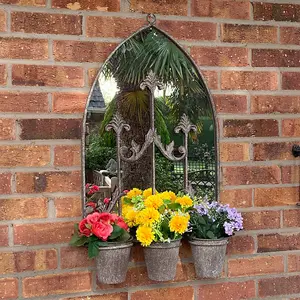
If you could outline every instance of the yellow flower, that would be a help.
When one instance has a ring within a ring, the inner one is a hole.
[[[133,209],[129,209],[126,213],[124,217],[125,221],[129,227],[132,227],[137,225],[136,222],[137,211],[132,208]]]
[[[137,214],[136,219],[137,224],[147,226],[151,226],[152,224],[160,219],[160,215],[158,211],[156,209],[152,208],[146,208],[142,210]]]
[[[191,207],[193,205],[193,201],[192,200],[189,196],[185,195],[181,197],[178,197],[175,201],[175,202],[180,204],[181,206],[186,207]]]
[[[176,214],[176,215],[172,217],[169,223],[171,233],[172,232],[173,232],[177,233],[182,234],[187,230],[189,219],[189,215],[182,215]]]
[[[160,195],[152,195],[148,197],[144,202],[145,207],[150,208],[158,209],[159,207],[163,205],[163,200],[158,196]]]
[[[162,199],[165,200],[171,200],[173,203],[176,199],[176,194],[174,192],[170,191],[166,191],[164,192],[163,192],[159,194]]]
[[[129,191],[126,195],[126,197],[130,198],[131,199],[136,196],[138,196],[142,194],[142,191],[140,189],[134,188],[133,189]]]
[[[145,199],[152,195],[152,188],[149,188],[143,191],[143,195]]]
[[[150,227],[140,226],[139,226],[136,232],[136,234],[137,240],[141,242],[142,246],[144,246],[145,247],[150,245],[154,238],[154,234],[151,228]]]

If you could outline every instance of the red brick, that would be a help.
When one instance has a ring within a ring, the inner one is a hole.
[[[130,6],[131,10],[138,12],[149,13],[159,14],[170,15],[187,15],[188,0],[160,0],[156,1],[148,0],[133,0],[131,1],[130,2]]]
[[[13,299],[17,299],[18,297],[18,279],[16,278],[0,278],[0,299],[4,299],[6,300]]]
[[[8,246],[8,226],[4,225],[0,225],[0,246]]]
[[[88,252],[86,247],[63,247],[65,248],[61,248],[61,268],[64,269],[85,268],[90,267],[95,265],[95,261],[91,259],[88,259]]]
[[[33,59],[37,60],[48,59],[48,41],[46,40],[31,39],[15,38],[0,38],[0,59]]]
[[[276,72],[263,72],[241,71],[221,71],[221,88],[225,90],[278,90],[278,78]]]
[[[53,112],[60,113],[82,113],[84,112],[88,96],[86,93],[81,93],[77,92],[79,93],[54,93],[52,94],[53,100]]]
[[[239,185],[260,184],[276,184],[280,183],[281,174],[279,166],[238,166],[236,167],[223,167],[223,185]]]
[[[282,256],[261,256],[259,257],[248,258],[234,259],[230,259],[228,262],[228,277],[247,276],[256,275],[273,274],[284,273],[284,262]]]
[[[11,140],[15,139],[15,120],[11,119],[1,119],[0,122],[0,140]]]
[[[41,271],[53,269],[57,269],[57,251],[54,249],[38,249],[40,250],[32,251],[6,252],[1,252],[0,255],[1,258],[0,263],[0,273],[4,274],[29,271]]]
[[[300,271],[300,255],[294,254],[295,255],[290,254],[292,255],[288,255],[288,272],[296,272]]]
[[[293,159],[293,156],[291,152],[292,144],[294,143],[267,142],[269,143],[261,143],[253,144],[253,152],[254,160],[257,161],[278,160],[289,160]]]
[[[229,190],[225,190],[223,189],[220,193],[220,202],[224,204],[228,204],[232,207],[243,208],[252,206],[252,189],[245,189]]]
[[[277,28],[272,26],[252,25],[225,24],[221,24],[221,39],[223,42],[240,43],[277,43]]]
[[[12,175],[9,173],[0,173],[0,183],[1,181],[0,190],[0,194],[10,194],[11,192],[11,181]]]
[[[280,27],[280,42],[285,45],[286,44],[291,44],[300,45],[300,29],[296,27]]]
[[[140,19],[125,18],[115,17],[90,16],[88,15],[86,23],[87,31],[87,36],[92,37],[113,37],[126,38],[130,35],[137,31],[140,27],[144,25],[144,20]]]
[[[296,187],[284,187],[280,188],[256,188],[255,191],[255,197],[254,202],[255,206],[260,206],[264,207],[271,206],[275,206],[294,205],[299,202],[299,189]]]
[[[264,114],[267,113],[300,113],[300,97],[298,96],[285,96],[265,95],[262,95],[258,96],[252,96],[251,99],[251,112],[254,113]]]
[[[300,51],[298,50],[289,50],[267,49],[253,49],[252,52],[252,66],[257,67],[299,67],[300,65]]]
[[[284,210],[283,213],[283,222],[284,227],[300,227],[300,211],[297,209],[293,210]]]
[[[41,112],[49,112],[47,93],[38,93],[18,92],[14,92],[0,91],[0,112],[35,112],[33,113]]]
[[[263,297],[281,295],[291,294],[295,294],[300,293],[300,276],[288,276],[290,277],[285,277],[273,278],[263,279],[259,280],[258,284],[258,288],[259,296]]]
[[[230,238],[229,241],[227,248],[227,255],[246,254],[253,254],[255,251],[255,245],[254,240],[252,236],[234,236]]]
[[[293,233],[289,234],[288,233],[284,234],[274,234],[258,235],[258,252],[264,252],[281,251],[296,250],[300,250],[300,234],[298,233]]]
[[[246,113],[247,111],[247,97],[244,95],[236,95],[218,94],[214,94],[213,97],[213,101],[214,101],[217,113]]]
[[[69,293],[91,291],[91,273],[87,272],[73,272],[71,273],[56,274],[50,275],[46,275],[24,278],[22,283],[23,291],[23,296],[26,298],[59,294],[65,294]]]
[[[300,119],[285,119],[283,120],[282,121],[282,136],[287,137],[299,137],[300,135]]]
[[[285,90],[300,90],[300,73],[294,72],[283,72],[282,75],[282,89]]]
[[[0,205],[1,209],[0,214],[0,220],[10,220],[33,219],[47,218],[47,204],[48,200],[45,198],[23,198],[19,199],[0,199]]]
[[[257,2],[253,3],[253,12],[254,20],[259,20],[266,21],[270,20],[281,21],[287,21],[298,22],[300,19],[300,5],[289,4],[269,3],[268,3]]]
[[[201,74],[202,74],[204,79],[206,83],[208,88],[211,89],[218,89],[218,73],[215,71],[211,71],[205,70],[207,71],[202,71]]]
[[[270,119],[257,119],[251,120],[243,119],[239,120],[224,120],[223,125],[223,133],[224,137],[262,137],[277,136],[279,135],[278,126],[278,121]]]
[[[183,259],[190,258],[192,257],[192,253],[190,244],[189,243],[186,239],[182,239],[181,244],[179,251],[179,256],[181,260]],[[144,256],[143,259],[144,261]]]
[[[17,167],[21,166],[30,167],[46,166],[50,164],[50,146],[39,146],[15,145],[13,146],[0,146],[0,166],[5,167]]]
[[[6,85],[7,81],[7,70],[6,65],[0,64],[0,85]]]
[[[131,300],[159,300],[157,299],[172,300],[176,299],[193,300],[194,298],[194,292],[193,287],[189,286],[184,287],[164,288],[149,290],[137,291],[131,294]]]
[[[98,75],[99,69],[97,68],[90,68],[92,69],[88,69],[88,85],[91,86],[93,85],[91,84],[93,84],[95,80],[97,75]]]
[[[60,218],[67,217],[80,217],[82,214],[82,202],[81,198],[77,197],[63,197],[61,198],[56,198],[55,201],[56,217]]]
[[[250,19],[250,5],[248,1],[241,1],[207,0],[202,0],[200,1],[196,0],[192,0],[192,16],[209,17],[223,18],[232,19]]]
[[[22,6],[45,6],[46,4],[46,0],[0,0],[0,3],[3,4],[21,5]]]
[[[195,46],[191,48],[190,54],[198,66],[222,66],[224,67],[229,66],[239,67],[240,66],[248,66],[248,50],[245,48],[223,47],[195,47]]]
[[[81,123],[81,119],[23,119],[19,120],[19,124],[22,131],[20,137],[20,138],[24,140],[28,140],[37,139],[35,140],[44,139],[81,139],[81,129],[82,125]]]
[[[82,68],[78,67],[54,66],[30,65],[12,65],[12,81],[13,85],[38,86],[79,87],[84,87],[84,73]]]
[[[88,296],[88,299],[93,300],[127,300],[128,298],[128,294],[124,292],[124,293],[111,294],[107,294],[92,296]],[[64,298],[59,300],[83,300],[83,298],[81,297],[73,297],[71,298]]]
[[[0,32],[5,32],[6,30],[7,19],[6,12],[2,10],[0,10]],[[0,2],[1,4],[1,0]]]
[[[43,13],[17,12],[11,12],[11,30],[14,32],[37,33],[40,34],[57,34],[78,35],[82,35],[82,16],[76,15],[51,14]]]
[[[64,61],[87,62],[104,62],[114,49],[116,48],[117,44],[113,43],[92,42],[74,41],[54,41],[53,49],[54,55],[55,60],[60,61]]]
[[[180,21],[163,20],[159,20],[158,23],[159,28],[163,30],[173,37],[180,40],[198,41],[201,40],[216,40],[217,34],[217,28],[216,24],[212,23],[204,22]]]
[[[280,211],[256,211],[254,212],[247,212],[243,213],[243,226],[245,230],[254,230],[267,229],[280,228]]]
[[[73,171],[69,172],[63,171],[58,171],[54,172],[34,173],[16,173],[16,188],[18,193],[27,193],[58,192],[75,192],[80,191],[81,185],[81,175],[79,171]]]
[[[254,281],[246,281],[244,282],[236,282],[218,283],[214,284],[202,285],[199,288],[199,300],[206,300],[210,299],[217,300],[221,300],[244,299],[255,298],[255,285]]]
[[[300,177],[300,166],[298,166],[294,165],[296,166],[283,166],[281,167],[282,173],[282,182],[285,183],[299,183]]]
[[[54,149],[54,165],[57,166],[80,166],[81,164],[81,146],[79,145],[66,145],[64,146],[56,146]]]
[[[57,8],[66,8],[72,10],[88,10],[105,11],[116,12],[120,10],[120,0],[78,0],[74,1],[66,0],[53,0],[52,3],[52,7]]]
[[[74,230],[74,222],[50,222],[52,223],[29,224],[14,225],[14,245],[24,245],[28,246],[48,244],[55,244],[64,243],[68,243]]]
[[[250,159],[249,152],[249,144],[247,143],[220,143],[220,160],[221,162],[238,161],[247,161]]]

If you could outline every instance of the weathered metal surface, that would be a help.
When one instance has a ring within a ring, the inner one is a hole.
[[[221,239],[212,240],[208,239],[191,239],[189,242],[191,246],[194,263],[197,277],[202,278],[216,278],[220,276],[223,268],[228,240],[228,238]]]

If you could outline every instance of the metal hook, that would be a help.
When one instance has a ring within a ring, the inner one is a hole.
[[[147,14],[146,19],[146,20],[149,24],[149,25],[153,26],[151,25],[155,25],[156,21],[156,16],[153,14]]]

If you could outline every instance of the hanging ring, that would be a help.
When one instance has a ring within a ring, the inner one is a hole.
[[[146,19],[146,20],[150,26],[155,25],[156,21],[156,16],[153,14],[147,14]]]

